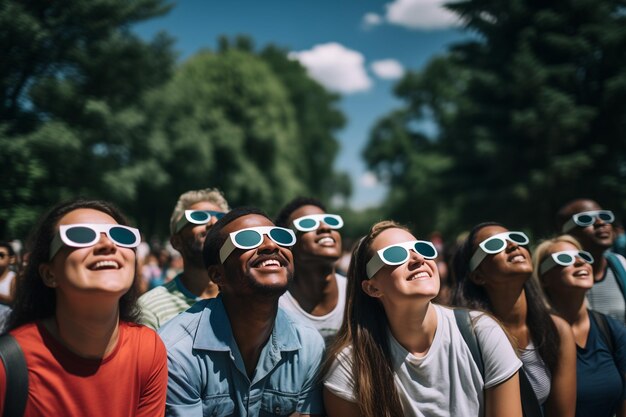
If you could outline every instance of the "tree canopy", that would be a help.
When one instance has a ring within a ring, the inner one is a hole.
[[[94,1],[26,2],[13,0],[0,5],[0,22],[3,26],[0,45],[5,52],[0,63],[0,158],[3,186],[0,190],[0,238],[23,238],[41,212],[60,200],[79,196],[108,199],[121,207],[148,237],[166,237],[169,217],[180,192],[207,187],[221,188],[231,205],[256,205],[270,212],[298,194],[311,194],[327,200],[335,193],[349,193],[349,187],[331,187],[345,177],[331,168],[339,148],[334,133],[343,126],[344,116],[336,107],[338,99],[308,77],[302,65],[288,59],[286,51],[271,45],[260,52],[253,51],[251,39],[240,37],[232,48],[224,37],[219,51],[203,51],[177,64],[173,40],[163,32],[147,42],[139,38],[131,31],[133,24],[165,13],[172,7],[163,0],[98,0]]]
[[[497,220],[510,227],[523,227],[543,237],[554,232],[554,216],[559,207],[570,199],[581,197],[595,198],[607,208],[626,212],[626,131],[626,56],[621,52],[626,41],[624,2],[611,0],[554,2],[477,0],[451,2],[448,7],[461,16],[471,34],[467,41],[454,45],[447,53],[430,61],[422,71],[409,73],[396,86],[396,94],[405,104],[379,121],[372,132],[364,156],[370,167],[391,185],[389,212],[397,219],[416,224],[423,234],[435,229],[458,233],[481,221]],[[437,129],[424,129],[426,122],[433,122]]]

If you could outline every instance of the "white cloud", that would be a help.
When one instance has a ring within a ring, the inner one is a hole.
[[[377,26],[383,23],[383,21],[382,17],[378,14],[371,12],[364,14],[363,20],[363,24],[365,28],[370,28],[376,26]]]
[[[386,14],[385,19],[388,23],[398,25],[412,29],[442,29],[460,25],[459,17],[442,6],[448,0],[395,0],[385,5],[386,9]]]
[[[370,64],[372,70],[379,78],[386,79],[398,79],[404,75],[404,68],[397,60],[391,59],[386,59],[384,60],[375,61]]]
[[[361,186],[365,187],[366,188],[372,188],[378,186],[379,184],[377,177],[372,173],[372,172],[368,171],[361,176],[360,181]]]
[[[297,60],[306,68],[309,75],[328,89],[334,91],[348,94],[367,90],[371,87],[372,83],[366,72],[364,63],[365,59],[360,52],[348,49],[342,45],[334,42],[314,46],[312,49],[308,50],[290,53],[289,57]]]

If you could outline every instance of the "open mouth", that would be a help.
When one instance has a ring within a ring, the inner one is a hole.
[[[407,278],[407,281],[410,281],[422,279],[429,279],[431,276],[428,272],[424,271],[420,271],[419,273],[413,274]]]
[[[334,246],[336,242],[332,237],[326,236],[327,237],[323,237],[317,241],[317,243],[323,246]]]
[[[252,267],[257,268],[280,268],[284,266],[284,261],[278,257],[274,256],[264,256],[266,257],[261,257],[255,261],[252,265]]]
[[[584,269],[582,270],[576,271],[573,275],[573,276],[578,277],[583,277],[581,278],[587,277],[590,275],[588,271]]]
[[[525,256],[520,254],[516,254],[512,256],[511,256],[508,258],[509,262],[514,263],[524,263],[526,260]]]
[[[120,266],[116,261],[110,260],[102,260],[104,261],[99,261],[88,268],[91,270],[101,270],[118,269],[121,267]]]

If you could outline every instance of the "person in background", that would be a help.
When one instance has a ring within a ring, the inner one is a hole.
[[[204,246],[204,263],[220,290],[219,296],[199,302],[161,327],[159,332],[167,347],[169,376],[166,416],[297,416],[324,415],[318,372],[324,350],[324,343],[320,334],[312,327],[295,321],[278,306],[278,299],[286,290],[293,273],[293,258],[290,248],[297,240],[292,230],[275,226],[262,211],[252,208],[237,208],[226,214],[209,230]]]
[[[294,261],[294,276],[287,291],[279,300],[279,306],[297,318],[310,324],[322,334],[327,345],[333,338],[343,322],[347,282],[346,277],[336,273],[335,265],[342,253],[342,240],[339,230],[343,225],[343,220],[340,215],[327,213],[325,206],[317,199],[300,197],[293,200],[284,207],[277,216],[275,222],[276,226],[293,228],[298,239],[292,250]]]
[[[484,375],[480,371],[456,321],[454,310],[430,302],[438,294],[440,282],[436,263],[437,251],[431,242],[418,240],[405,228],[393,222],[385,221],[373,225],[370,232],[360,241],[353,254],[348,275],[348,296],[345,320],[329,352],[324,369],[324,401],[328,417],[391,417],[434,416],[447,417],[466,416],[493,417],[497,416],[522,417],[518,373],[521,365],[505,333],[498,323],[486,314],[470,311],[475,335],[482,352]]]
[[[202,249],[206,234],[219,218],[223,216],[229,209],[228,204],[221,192],[216,189],[203,189],[185,192],[180,196],[173,211],[170,221],[170,242],[173,248],[180,252],[183,260],[183,271],[170,281],[149,291],[141,296],[139,300],[142,312],[141,322],[151,328],[157,329],[170,319],[189,308],[196,302],[203,299],[215,297],[218,292],[218,288],[207,273],[202,260]]]
[[[501,321],[507,331],[513,338],[524,365],[520,373],[520,385],[524,390],[521,397],[529,399],[523,406],[543,409],[544,417],[574,417],[576,382],[575,364],[576,358],[575,344],[572,332],[567,322],[558,316],[550,314],[543,300],[541,290],[536,281],[530,279],[533,271],[531,256],[527,247],[530,239],[522,232],[509,230],[496,222],[478,224],[470,232],[466,240],[459,248],[453,259],[453,271],[457,285],[454,298],[454,305],[487,311]]]
[[[591,309],[608,315],[626,324],[626,259],[622,256],[611,251],[615,237],[615,232],[612,224],[615,219],[613,212],[609,210],[605,210],[595,201],[588,199],[576,199],[563,206],[557,213],[557,225],[561,233],[569,234],[575,237],[582,246],[584,250],[589,252],[595,260],[593,265],[594,281],[593,287],[587,291],[587,300]]]
[[[162,341],[153,330],[135,323],[138,316],[133,284],[137,276],[135,251],[140,239],[138,230],[129,226],[121,212],[108,202],[96,200],[73,200],[56,206],[43,216],[31,237],[29,262],[19,283],[8,327],[9,334],[16,340],[24,354],[28,375],[28,394],[24,416],[115,417],[159,416],[164,414],[167,379],[166,351]],[[0,415],[11,399],[4,396],[7,385],[5,366],[0,361]]]
[[[542,242],[534,251],[534,275],[541,283],[549,301],[554,310],[570,324],[576,341],[577,358],[576,367],[577,376],[576,417],[592,416],[597,417],[626,417],[626,385],[624,379],[626,372],[626,329],[623,323],[597,312],[591,313],[585,302],[585,295],[594,285],[593,269],[594,257],[588,252],[584,251],[578,241],[570,235],[564,235]]]
[[[621,221],[617,221],[613,224],[613,228],[615,233],[615,237],[612,249],[612,251],[622,256],[626,256],[626,233],[624,229],[623,223]]]
[[[16,262],[16,255],[12,246],[9,242],[0,241],[0,303],[9,306],[12,304],[14,297],[17,273],[12,269]]]

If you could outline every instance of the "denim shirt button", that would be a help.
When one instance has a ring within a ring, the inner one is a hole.
[[[274,414],[275,414],[279,415],[281,411],[281,408],[278,406],[276,406],[274,410]]]

